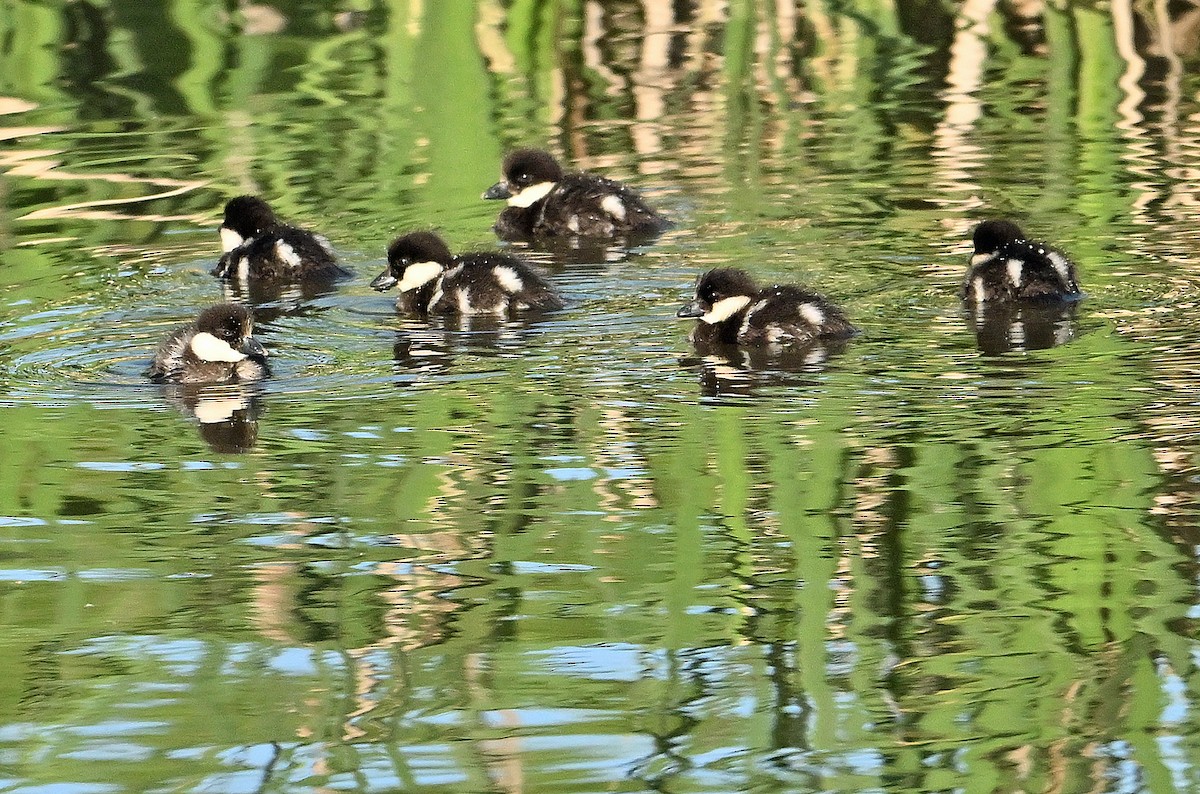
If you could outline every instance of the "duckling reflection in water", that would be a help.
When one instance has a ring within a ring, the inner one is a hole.
[[[811,375],[821,371],[829,360],[844,351],[849,339],[812,340],[807,343],[782,347],[763,346],[751,347],[723,344],[695,344],[696,355],[682,357],[679,362],[681,367],[697,369],[701,395],[714,398],[755,396],[760,389],[785,386],[793,388],[811,385]]]
[[[257,441],[258,417],[260,410],[257,386],[238,384],[206,385],[170,384],[166,387],[166,397],[183,413],[197,420],[199,435],[215,453],[236,454],[253,450]]]
[[[269,375],[265,349],[252,335],[252,319],[248,308],[237,304],[223,303],[208,308],[201,312],[193,323],[176,328],[160,345],[146,374],[154,382],[192,384],[248,382],[260,380]]]
[[[263,323],[272,323],[282,318],[309,317],[321,314],[331,307],[329,303],[319,299],[336,293],[337,287],[333,282],[307,280],[296,282],[261,280],[242,281],[237,279],[221,280],[222,296],[226,302],[252,306],[256,322]]]
[[[540,149],[519,149],[508,153],[502,164],[502,180],[485,191],[482,197],[488,200],[505,200],[508,205],[500,214],[494,226],[497,235],[506,240],[521,240],[540,237],[571,236],[610,238],[621,236],[652,237],[672,225],[667,219],[649,207],[633,189],[617,181],[584,172],[566,173],[552,155]]]
[[[1077,300],[1067,302],[1011,303],[977,304],[967,307],[968,323],[975,334],[979,351],[989,355],[1046,349],[1061,345],[1075,338]]]
[[[415,322],[404,322],[393,345],[393,358],[397,365],[397,371],[407,376],[425,377],[447,372],[457,357],[464,356],[481,359],[519,353],[530,345],[534,324],[526,320],[484,315],[445,315],[429,318],[428,324],[418,327]]]

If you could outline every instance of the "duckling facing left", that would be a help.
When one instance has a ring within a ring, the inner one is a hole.
[[[858,332],[841,310],[820,294],[798,285],[774,285],[761,290],[745,271],[733,268],[718,268],[707,272],[698,279],[695,299],[678,310],[676,317],[699,319],[689,338],[698,346],[732,344],[749,346],[806,344],[823,339],[847,339]]]
[[[539,149],[518,149],[506,155],[502,167],[503,179],[484,192],[483,199],[505,199],[508,205],[500,214],[494,227],[497,234],[506,240],[573,235],[604,238],[628,235],[655,235],[670,226],[669,221],[649,207],[633,189],[617,181],[584,172],[566,173],[552,155]]]
[[[371,282],[372,288],[382,292],[397,285],[401,293],[396,306],[403,311],[420,314],[502,315],[525,310],[555,310],[563,307],[563,302],[543,276],[522,260],[497,252],[480,252],[452,255],[439,236],[431,232],[414,232],[396,239],[388,248],[388,268]]]
[[[146,374],[151,380],[161,383],[207,384],[257,381],[269,375],[265,349],[252,335],[252,318],[247,308],[239,304],[221,303],[208,308],[201,312],[194,322],[176,329],[160,345]]]
[[[252,280],[334,280],[348,277],[350,273],[338,265],[329,242],[325,237],[281,222],[266,202],[254,196],[245,195],[234,198],[225,205],[223,222],[219,230],[224,252],[212,274],[221,278],[236,278],[241,281]]]
[[[1017,224],[1004,220],[987,220],[976,226],[973,235],[974,252],[962,288],[962,300],[975,303],[1021,301],[1076,301],[1083,297],[1078,284],[1075,265],[1061,252],[1044,243],[1029,240]]]

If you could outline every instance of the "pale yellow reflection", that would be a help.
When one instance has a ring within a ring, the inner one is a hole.
[[[954,236],[962,236],[969,224],[962,215],[962,211],[983,205],[979,185],[973,181],[975,172],[982,166],[984,158],[981,148],[971,142],[971,136],[982,114],[982,103],[977,94],[982,86],[988,47],[989,17],[995,10],[996,0],[966,0],[960,8],[960,20],[950,50],[946,89],[943,96],[947,104],[945,114],[934,131],[933,154],[937,175],[936,182],[942,194],[937,200],[952,207],[957,213],[948,223]]]
[[[66,218],[97,220],[130,220],[136,217],[101,208],[129,205],[180,195],[207,185],[208,180],[185,180],[166,178],[146,178],[114,173],[78,173],[59,170],[64,160],[55,158],[65,153],[64,149],[31,148],[8,150],[0,155],[0,167],[12,176],[20,176],[46,181],[98,181],[119,184],[135,184],[152,186],[161,190],[144,196],[86,201],[39,209],[19,216],[17,220],[32,220]],[[26,126],[0,127],[0,141],[58,133],[68,129],[62,126]],[[37,108],[36,104],[9,97],[0,97],[0,115],[28,112]],[[195,214],[177,215],[137,215],[136,220],[155,221],[185,221],[203,223],[209,220],[208,216]]]

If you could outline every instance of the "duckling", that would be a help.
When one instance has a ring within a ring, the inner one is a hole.
[[[521,310],[552,310],[562,308],[563,302],[543,277],[528,264],[517,258],[499,252],[477,252],[453,256],[439,236],[431,232],[414,232],[396,239],[388,248],[388,266],[370,285],[380,292],[398,286],[401,293],[396,305],[400,310],[412,313],[477,315],[486,314],[502,315]]]
[[[623,235],[653,235],[670,226],[669,221],[649,207],[635,191],[620,182],[583,172],[565,173],[553,156],[539,149],[518,149],[506,155],[502,168],[503,179],[485,191],[482,197],[489,200],[507,199],[508,207],[500,213],[494,229],[502,239],[518,240],[532,237],[574,235],[589,237],[611,237]]]
[[[201,312],[194,322],[176,329],[160,345],[146,374],[154,382],[195,384],[257,381],[269,375],[265,349],[252,335],[252,318],[246,307],[237,304],[221,303],[210,307]]]
[[[974,251],[962,289],[962,300],[981,303],[1029,300],[1075,301],[1084,297],[1078,285],[1075,265],[1061,252],[1043,243],[1029,240],[1015,223],[1004,220],[987,220],[976,226],[973,235]]]
[[[733,344],[750,346],[804,344],[820,339],[845,339],[858,332],[840,309],[819,294],[799,285],[774,285],[761,290],[745,271],[733,268],[716,268],[698,278],[695,299],[677,311],[678,318],[695,318],[700,321],[691,333],[691,341],[698,346]]]
[[[224,219],[219,231],[224,252],[212,274],[221,278],[280,280],[301,280],[314,279],[333,280],[347,277],[351,274],[339,266],[329,242],[325,237],[281,222],[264,200],[246,194],[230,200],[225,206]]]

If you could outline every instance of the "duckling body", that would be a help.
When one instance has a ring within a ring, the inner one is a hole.
[[[396,306],[402,311],[419,314],[504,315],[527,310],[552,310],[562,308],[562,301],[543,276],[530,265],[515,257],[497,252],[477,252],[453,256],[440,238],[431,232],[417,232],[399,238],[393,242],[388,251],[388,268],[372,282],[372,287],[382,292],[397,285],[402,292]]]
[[[225,279],[279,281],[334,280],[350,276],[348,272],[339,266],[328,240],[322,236],[281,222],[265,202],[253,196],[240,196],[226,203],[224,220],[220,229],[223,253],[212,274]]]
[[[858,332],[840,309],[818,293],[799,285],[774,285],[761,290],[744,270],[721,268],[704,273],[697,282],[695,300],[678,310],[677,317],[699,319],[690,336],[696,346],[724,345],[765,346],[803,345],[821,339],[846,339]]]
[[[176,329],[159,345],[147,374],[151,380],[161,383],[207,384],[257,381],[269,375],[265,349],[252,335],[252,321],[249,311],[242,305],[225,303],[216,305],[202,311],[194,322]]]
[[[1061,252],[1044,243],[1028,240],[1017,225],[1009,221],[989,220],[978,225],[973,233],[974,251],[962,289],[962,300],[976,303],[1026,301],[1074,301],[1084,297],[1079,287],[1075,265]]]
[[[482,194],[485,199],[505,199],[509,205],[500,214],[493,229],[503,239],[522,239],[557,236],[608,237],[655,234],[669,227],[669,221],[649,207],[634,190],[617,181],[584,172],[565,173],[551,154],[535,149],[519,149],[506,156],[502,167],[503,179]]]

